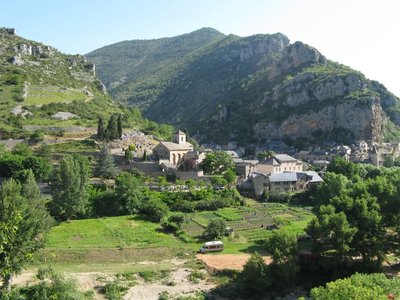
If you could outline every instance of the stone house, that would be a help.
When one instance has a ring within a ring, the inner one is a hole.
[[[251,173],[255,172],[256,166],[259,162],[258,160],[245,160],[241,158],[233,158],[233,160],[235,164],[235,172],[240,176],[244,176],[242,177],[247,178]]]
[[[278,193],[285,193],[298,191],[302,191],[320,183],[323,181],[321,177],[316,172],[312,171],[306,171],[304,172],[296,172],[274,173],[269,175],[258,173],[253,173],[248,179],[248,181],[251,181],[255,197],[258,198],[265,192]]]
[[[190,151],[193,151],[193,145],[186,141],[186,134],[181,131],[177,131],[173,136],[173,142],[160,142],[153,150],[153,154],[156,159],[161,160],[168,160],[172,165],[177,166],[182,160],[185,154]]]
[[[251,176],[252,187],[254,191],[254,196],[257,198],[259,198],[264,192],[269,190],[269,178],[267,175],[259,173],[253,173]]]
[[[256,166],[255,171],[259,173],[268,174],[288,172],[302,172],[304,167],[303,162],[286,154],[277,154],[272,157],[268,159],[260,161]]]
[[[312,178],[313,177],[306,175],[308,174],[302,173],[289,172],[287,173],[277,173],[269,175],[269,191],[273,193],[288,192],[300,191],[305,190],[307,185]]]

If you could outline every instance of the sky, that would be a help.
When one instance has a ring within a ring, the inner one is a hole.
[[[125,40],[170,37],[190,32],[205,27],[212,27],[225,34],[233,34],[244,36],[261,33],[284,33],[292,42],[301,41],[316,48],[329,59],[339,62],[363,73],[369,78],[381,82],[395,95],[400,96],[400,60],[398,56],[400,52],[400,0],[394,0],[169,0],[2,0],[0,11],[0,27],[15,27],[19,36],[50,45],[67,54],[84,54],[101,47]]]

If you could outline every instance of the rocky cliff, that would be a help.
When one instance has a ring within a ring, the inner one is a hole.
[[[139,105],[148,117],[158,121],[167,122],[188,130],[202,140],[212,141],[235,140],[243,143],[271,139],[284,139],[288,141],[306,141],[313,143],[325,140],[348,141],[363,139],[375,141],[399,137],[400,113],[399,99],[385,89],[381,84],[367,79],[360,73],[326,58],[316,49],[300,42],[291,43],[284,34],[258,35],[243,38],[232,35],[225,36],[211,29],[204,29],[183,36],[151,41],[131,41],[105,47],[87,55],[97,64],[99,77],[105,76],[111,94],[116,96],[129,105]],[[123,60],[132,68],[122,68],[119,72],[120,76],[113,77],[103,75],[116,67],[113,56],[120,67]],[[188,41],[196,41],[195,46],[188,46]],[[116,82],[124,82],[115,89]],[[149,67],[144,66],[143,61],[149,62]],[[178,49],[181,56],[173,55]],[[152,49],[150,53],[140,49]]]

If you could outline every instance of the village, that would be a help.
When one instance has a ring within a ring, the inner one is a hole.
[[[121,139],[110,143],[111,151],[114,155],[116,162],[120,162],[122,169],[136,168],[148,175],[153,177],[162,176],[170,176],[184,181],[188,180],[203,181],[210,184],[211,175],[204,172],[201,167],[201,163],[209,153],[218,152],[225,152],[234,161],[236,177],[235,184],[237,188],[243,195],[259,199],[264,193],[289,193],[303,191],[312,187],[323,181],[323,177],[327,167],[334,157],[340,157],[348,161],[357,163],[370,164],[377,167],[388,166],[393,166],[394,160],[400,156],[400,142],[376,143],[368,143],[363,140],[350,145],[346,145],[334,143],[326,143],[321,146],[311,147],[307,150],[298,150],[281,141],[268,141],[261,144],[251,146],[246,149],[234,142],[223,145],[213,144],[202,144],[195,149],[193,145],[187,141],[185,132],[178,130],[174,134],[171,142],[163,141],[153,136],[147,136],[136,129],[130,133],[124,133]],[[126,162],[125,155],[126,151],[132,143],[134,145],[133,158]],[[249,156],[248,148],[252,150]]]

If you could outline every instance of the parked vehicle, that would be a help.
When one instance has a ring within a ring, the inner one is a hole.
[[[222,241],[211,241],[204,243],[204,244],[199,250],[200,253],[204,253],[213,252],[223,251],[224,247],[224,245]]]

